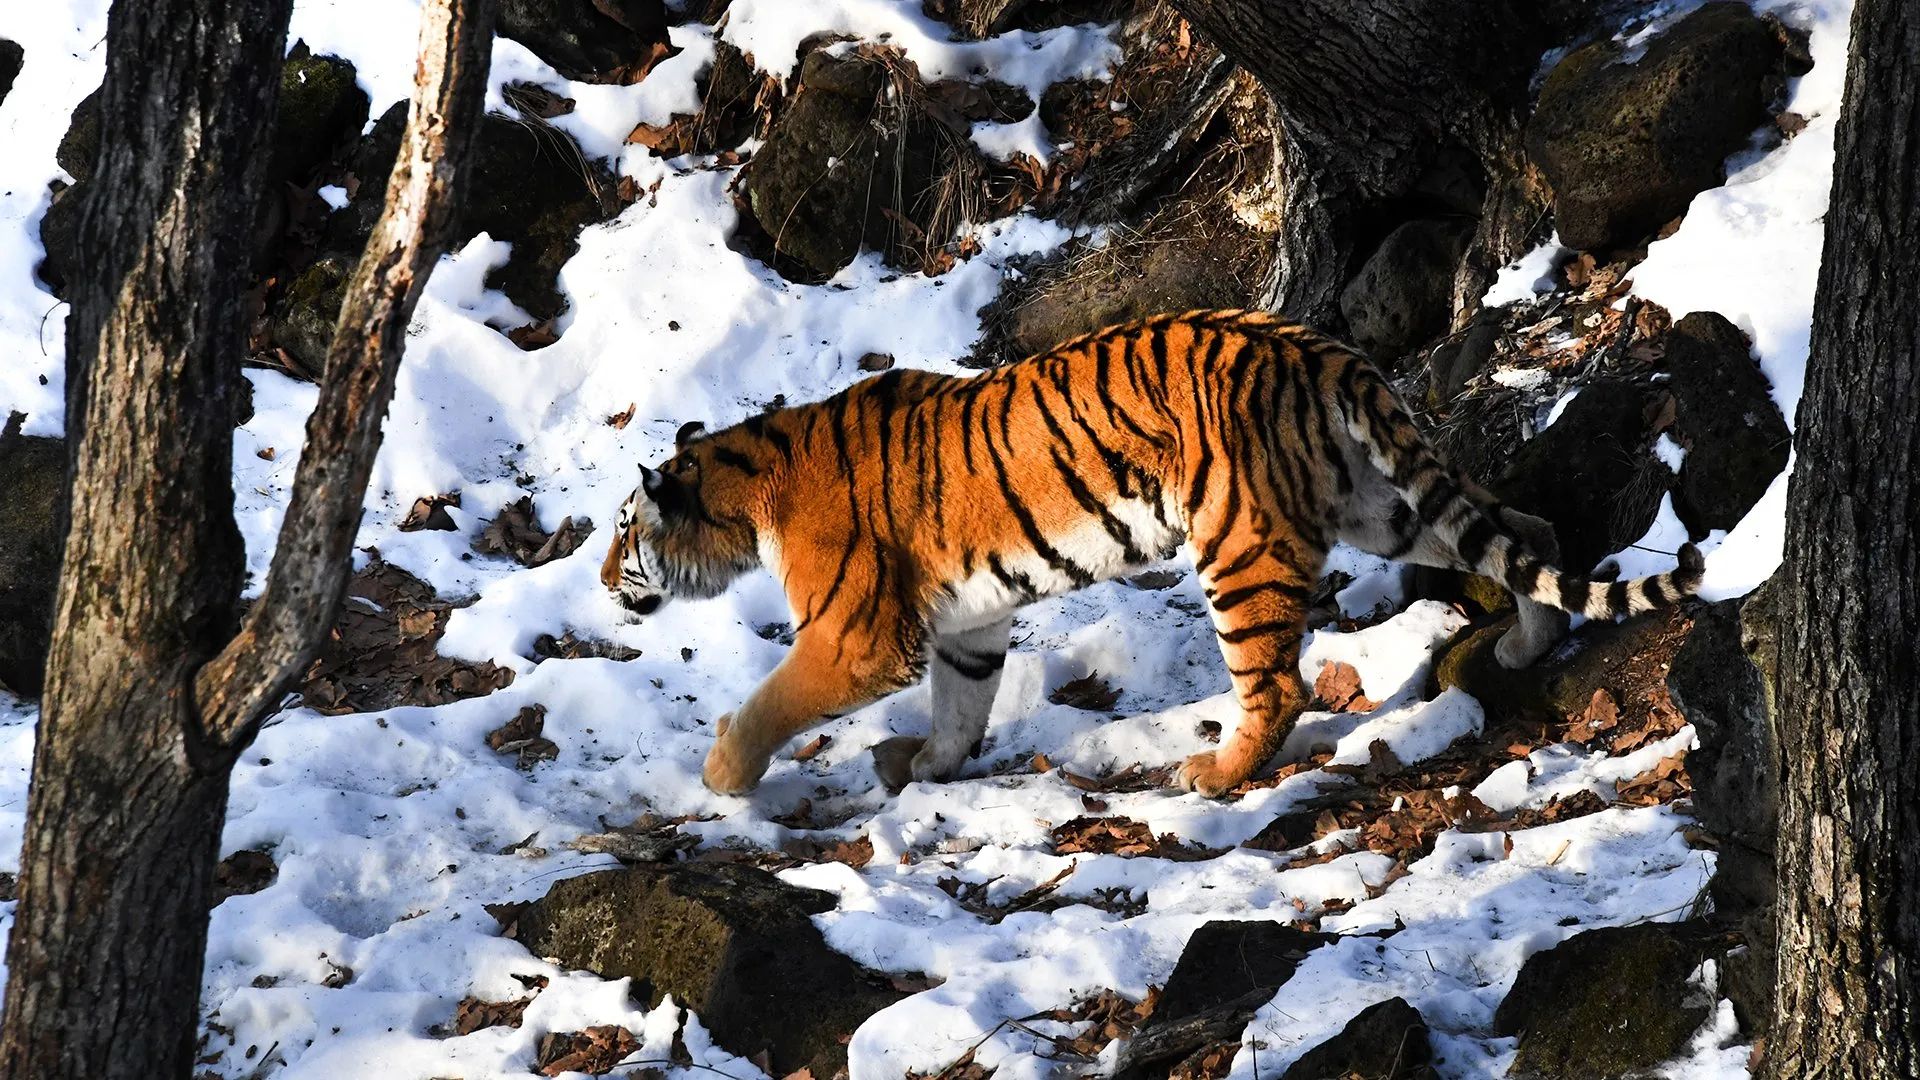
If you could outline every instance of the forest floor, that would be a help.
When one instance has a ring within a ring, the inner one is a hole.
[[[580,102],[559,124],[650,194],[586,234],[559,281],[571,302],[555,344],[525,353],[495,329],[534,321],[483,281],[508,246],[478,238],[440,265],[415,318],[359,540],[362,567],[400,567],[458,606],[433,612],[438,654],[513,673],[509,686],[442,705],[279,713],[237,766],[223,851],[265,851],[278,869],[266,886],[214,909],[204,986],[206,1072],[217,1077],[485,1077],[528,1073],[542,1034],[617,1023],[639,1038],[634,1060],[664,1059],[677,1038],[696,1064],[745,1080],[757,1067],[712,1045],[695,1018],[635,1004],[624,984],[557,968],[504,937],[483,905],[538,898],[555,879],[618,863],[568,844],[653,814],[719,857],[753,858],[840,900],[816,921],[836,950],[924,988],[869,1019],[850,1043],[853,1080],[937,1072],[968,1051],[1006,1080],[1102,1062],[1094,1022],[1051,1015],[1107,991],[1137,1001],[1165,982],[1190,934],[1209,919],[1273,919],[1337,933],[1255,1017],[1228,1075],[1273,1076],[1372,1002],[1404,996],[1431,1024],[1439,1076],[1504,1076],[1516,1041],[1491,1035],[1491,1017],[1527,957],[1583,929],[1686,917],[1713,873],[1714,853],[1691,843],[1678,760],[1695,743],[1690,725],[1652,721],[1630,745],[1578,723],[1517,733],[1460,690],[1430,691],[1432,658],[1467,618],[1443,603],[1405,600],[1402,569],[1342,549],[1341,621],[1313,633],[1301,663],[1310,680],[1350,664],[1364,702],[1304,716],[1282,759],[1302,762],[1219,803],[1167,789],[1167,768],[1208,745],[1236,715],[1199,586],[1183,560],[1151,580],[1109,582],[1023,611],[983,752],[957,781],[887,794],[871,771],[870,746],[928,728],[926,689],[900,693],[799,739],[749,798],[713,796],[698,780],[714,722],[782,658],[789,614],[775,581],[758,573],[718,600],[673,604],[640,625],[625,625],[595,576],[618,505],[686,420],[722,427],[774,402],[816,400],[862,377],[861,357],[956,373],[1014,256],[1054,249],[1071,233],[1028,214],[977,226],[980,252],[940,277],[902,273],[865,254],[823,286],[793,284],[730,248],[733,168],[706,158],[659,159],[623,141],[634,125],[690,110],[713,31],[692,23],[672,31],[681,51],[633,88],[566,83],[512,41],[496,45],[496,83],[531,77]],[[1817,66],[1790,91],[1806,130],[1733,169],[1634,270],[1634,293],[1673,311],[1720,310],[1749,334],[1789,421],[1800,392],[1845,56],[1846,0],[1767,5],[1809,31]],[[0,408],[27,412],[29,433],[60,433],[64,309],[33,279],[39,218],[67,114],[102,72],[105,0],[51,0],[0,12],[0,34],[26,46],[26,66],[0,117]],[[274,371],[251,369],[255,416],[236,433],[234,484],[254,588],[267,567],[316,390]],[[924,66],[944,49],[952,67],[1012,55],[1005,45],[949,46],[913,0],[735,4],[728,32],[774,55],[816,29],[893,33]],[[416,8],[403,0],[299,0],[291,36],[354,61],[377,114],[409,89]],[[1769,576],[1779,557],[1786,474],[1742,524],[1709,542],[1709,594],[1738,596]],[[17,869],[35,708],[0,697],[0,868]],[[533,567],[474,547],[501,509],[526,496],[544,527],[592,528],[577,553]],[[1020,80],[1040,86],[1111,62],[1105,30],[1083,27],[1038,32]],[[1750,1049],[1721,1001],[1670,1076],[1742,1076]],[[462,998],[515,999],[533,974],[548,979],[516,1025],[442,1038]],[[538,704],[552,758],[492,750],[486,735]],[[372,619],[420,598],[375,573],[352,609]],[[1336,816],[1292,849],[1262,830],[1308,805]],[[456,492],[449,529],[402,529],[416,499]],[[1503,276],[1495,292],[1524,298],[1554,256],[1548,249]],[[1627,573],[1655,572],[1665,557],[1636,551]],[[1032,146],[1043,128],[981,137]]]

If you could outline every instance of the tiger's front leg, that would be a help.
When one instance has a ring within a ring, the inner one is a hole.
[[[1210,605],[1213,622],[1241,711],[1240,720],[1218,749],[1190,756],[1175,774],[1178,787],[1216,799],[1246,781],[1277,752],[1310,698],[1299,672],[1299,652],[1304,635],[1308,600],[1323,553],[1310,552],[1314,566],[1304,567],[1301,559],[1276,556],[1279,545],[1256,542],[1242,551],[1221,550],[1200,574]]]
[[[815,624],[802,629],[788,655],[735,712],[719,719],[716,742],[706,757],[702,780],[709,789],[723,795],[742,795],[757,786],[775,753],[794,736],[823,721],[850,712],[906,685],[912,676],[909,667],[881,649],[878,654],[854,647],[844,626]]]

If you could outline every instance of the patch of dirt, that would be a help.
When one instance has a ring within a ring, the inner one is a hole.
[[[271,856],[263,851],[242,849],[224,858],[216,867],[214,883],[214,906],[231,896],[257,893],[271,885],[277,877],[277,866]],[[12,899],[12,896],[0,896],[0,899]]]
[[[503,507],[473,543],[474,550],[484,554],[506,554],[524,566],[537,567],[573,553],[593,530],[590,519],[566,516],[550,534],[540,526],[531,496],[523,496]]]
[[[406,705],[436,705],[487,694],[511,684],[514,672],[488,661],[473,663],[440,656],[436,650],[450,612],[459,605],[437,597],[431,586],[401,568],[384,562],[375,551],[369,565],[354,574],[348,588],[348,597],[322,650],[297,690],[305,706],[328,715],[381,710]]]

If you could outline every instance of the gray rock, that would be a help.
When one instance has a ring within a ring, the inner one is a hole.
[[[1454,273],[1474,230],[1472,221],[1422,218],[1403,224],[1389,234],[1339,296],[1341,310],[1349,325],[1351,339],[1379,363],[1390,364],[1446,329],[1451,315],[1451,296]]]
[[[11,413],[0,433],[0,474],[8,478],[0,487],[0,589],[0,686],[25,697],[37,697],[41,691],[64,539],[63,521],[67,491],[67,456],[63,439],[20,435],[24,414]]]
[[[1431,1068],[1432,1052],[1428,1028],[1419,1012],[1402,998],[1396,997],[1369,1007],[1354,1017],[1339,1034],[1309,1050],[1283,1073],[1280,1080],[1346,1080],[1355,1076],[1371,1080],[1422,1080],[1433,1075]]]
[[[1692,782],[1695,813],[1702,825],[1718,837],[1770,855],[1776,831],[1777,803],[1777,747],[1763,677],[1743,646],[1741,623],[1742,599],[1707,605],[1696,613],[1693,627],[1675,655],[1666,682],[1673,701],[1696,730],[1700,745],[1688,754],[1687,765]]]
[[[1696,540],[1713,530],[1733,528],[1759,500],[1786,465],[1793,437],[1770,394],[1770,384],[1750,355],[1747,340],[1735,326],[1716,313],[1695,312],[1677,322],[1665,337],[1665,356],[1676,401],[1676,428],[1689,447],[1675,487],[1675,511]]]
[[[99,90],[95,89],[80,101],[71,112],[69,126],[56,149],[55,158],[57,164],[77,181],[84,181],[91,176],[98,159],[100,144],[100,123]]]
[[[22,46],[8,39],[0,38],[0,103],[4,103],[23,65],[24,51]]]
[[[1634,246],[1685,211],[1693,195],[1722,183],[1726,157],[1746,146],[1752,133],[1766,123],[1773,82],[1782,72],[1784,48],[1778,35],[1744,3],[1707,3],[1655,38],[1636,61],[1627,63],[1619,44],[1610,40],[1579,48],[1561,60],[1547,77],[1526,136],[1528,155],[1544,170],[1554,192],[1557,229],[1563,243],[1575,248],[1604,250]]]
[[[36,268],[36,273],[57,298],[69,299],[68,286],[79,270],[78,228],[81,208],[92,185],[83,181],[55,190],[51,196],[51,202],[39,225],[39,237],[45,253],[42,261]]]
[[[885,106],[892,75],[886,63],[857,57],[838,59],[816,50],[803,61],[795,94],[775,122],[765,144],[743,170],[741,180],[751,212],[775,252],[794,263],[775,267],[802,277],[824,279],[851,261],[861,248],[887,252],[900,228],[886,213],[910,215],[915,202],[932,182],[937,158],[936,124],[922,112]]]
[[[1526,513],[1548,520],[1553,526],[1561,548],[1560,566],[1578,574],[1588,571],[1603,557],[1641,538],[1652,523],[1673,474],[1650,451],[1653,436],[1647,416],[1654,396],[1642,387],[1615,381],[1598,381],[1585,386],[1553,425],[1522,446],[1514,455],[1501,477],[1489,487],[1505,502]]]
[[[357,262],[341,255],[326,255],[317,259],[296,277],[278,303],[270,332],[271,342],[285,351],[292,364],[292,374],[317,382],[325,371],[325,360],[334,336],[347,285]]]
[[[1509,1076],[1571,1080],[1613,1080],[1652,1066],[1682,1051],[1712,1010],[1711,998],[1687,980],[1703,960],[1717,957],[1723,948],[1715,934],[1696,924],[1644,924],[1585,931],[1529,958],[1494,1016],[1494,1032],[1521,1039]]]
[[[1216,920],[1206,923],[1190,936],[1146,1026],[1155,1027],[1211,1009],[1257,989],[1270,996],[1291,978],[1299,962],[1311,951],[1335,939],[1333,935],[1308,932],[1280,922]]]
[[[592,873],[561,881],[519,916],[518,937],[534,954],[610,978],[631,977],[633,995],[652,1007],[668,994],[697,1013],[718,1044],[744,1057],[768,1050],[777,1076],[808,1067],[816,1077],[832,1077],[846,1068],[846,1048],[841,1040],[869,1016],[904,995],[870,981],[852,961],[830,949],[809,916],[833,908],[833,894],[788,885],[767,872],[741,864],[685,863]]]
[[[656,61],[667,56],[667,9],[659,0],[504,0],[497,15],[497,33],[519,42],[568,80],[593,83],[629,84],[639,81]]]

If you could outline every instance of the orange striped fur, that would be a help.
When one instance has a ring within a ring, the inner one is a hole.
[[[1676,572],[1632,581],[1597,584],[1553,569],[1554,543],[1546,524],[1504,507],[1438,460],[1383,377],[1349,346],[1260,312],[1203,310],[1106,329],[1010,366],[968,378],[894,369],[822,402],[776,410],[710,435],[689,424],[675,453],[625,502],[601,578],[630,612],[644,616],[667,598],[714,596],[745,571],[764,565],[782,581],[797,621],[791,653],[721,726],[703,773],[709,787],[724,794],[748,791],[790,736],[931,675],[934,732],[889,782],[948,778],[979,742],[998,682],[1013,612],[1023,604],[1133,571],[1186,545],[1202,583],[1243,716],[1218,749],[1189,758],[1177,773],[1180,787],[1217,797],[1248,779],[1274,754],[1310,696],[1297,669],[1308,598],[1336,539],[1394,559],[1477,571],[1509,585],[1522,614],[1497,651],[1510,667],[1532,663],[1565,632],[1567,610],[1603,619],[1676,601],[1697,588],[1702,560],[1689,545]]]

